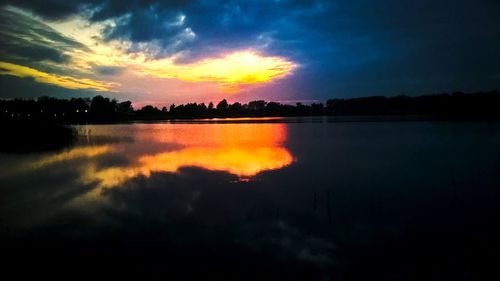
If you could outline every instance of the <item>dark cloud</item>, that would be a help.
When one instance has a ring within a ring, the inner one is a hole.
[[[174,1],[127,1],[126,6],[123,1],[115,0],[94,1],[88,0],[72,2],[72,8],[66,8],[67,4],[62,1],[51,1],[42,5],[37,1],[4,1],[30,10],[44,17],[51,19],[63,19],[75,14],[84,12],[90,22],[100,22],[110,19],[117,19],[116,24],[107,28],[103,35],[103,40],[124,39],[139,43],[155,40],[163,48],[154,55],[159,56],[170,55],[174,52],[185,51],[184,61],[193,60],[231,50],[243,48],[256,48],[267,43],[262,41],[263,34],[272,33],[276,36],[289,25],[295,25],[294,21],[306,16],[314,17],[328,7],[325,1]],[[184,40],[187,31],[193,31],[196,35],[196,40]],[[179,22],[179,16],[185,16],[185,22]],[[299,35],[298,30],[294,29],[290,34]],[[49,6],[54,6],[54,11],[49,12]],[[263,48],[270,52],[274,50]],[[137,50],[132,47],[131,51]]]
[[[76,0],[78,1],[54,0],[37,1],[35,0],[0,0],[0,4],[8,4],[23,8],[33,12],[45,18],[53,20],[59,20],[75,14],[81,11],[83,4],[95,4],[100,1],[90,1],[83,0],[85,1]]]
[[[104,75],[116,75],[121,73],[125,70],[123,67],[109,66],[94,66],[93,69],[97,74]]]
[[[1,60],[15,62],[33,66],[42,61],[51,61],[57,63],[63,63],[68,62],[69,56],[64,53],[69,50],[80,49],[88,51],[84,45],[62,35],[50,27],[25,15],[5,9],[0,9],[0,56]]]
[[[43,96],[51,96],[59,98],[63,98],[82,97],[95,95],[94,91],[82,89],[83,90],[75,90],[63,88],[47,84],[39,83],[30,78],[23,78],[7,75],[0,75],[0,83],[1,87],[0,94],[0,99],[25,98],[37,98]]]
[[[69,57],[61,52],[60,50],[55,49],[44,46],[34,46],[16,45],[14,41],[8,41],[0,40],[0,49],[3,54],[2,57],[5,57],[11,54],[18,56],[22,58],[26,58],[35,61],[40,61],[47,60],[59,63],[67,62]]]

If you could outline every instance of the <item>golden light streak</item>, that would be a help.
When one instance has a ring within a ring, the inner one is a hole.
[[[40,168],[45,166],[54,164],[60,162],[71,160],[78,158],[92,158],[103,154],[112,152],[115,149],[110,145],[100,145],[98,146],[92,146],[78,147],[65,151],[61,152],[57,154],[45,157],[33,163],[32,166],[35,168]]]
[[[33,68],[28,67],[6,62],[0,60],[0,75],[9,75],[18,77],[23,78],[32,78],[36,81],[41,83],[54,85],[65,88],[70,89],[92,89],[98,91],[110,91],[110,85],[111,84],[84,78],[75,78],[67,76],[62,76],[48,73],[37,70]]]

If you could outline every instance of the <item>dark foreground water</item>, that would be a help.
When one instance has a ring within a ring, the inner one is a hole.
[[[216,124],[137,124],[77,126],[81,138],[72,146],[53,152],[22,154],[0,154],[0,246],[2,275],[63,277],[69,280],[84,278],[187,280],[499,280],[500,242],[499,220],[500,198],[500,123],[417,122],[285,123],[275,120],[270,123],[250,123],[245,122]]]

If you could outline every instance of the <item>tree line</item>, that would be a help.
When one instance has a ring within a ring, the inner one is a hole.
[[[121,101],[100,96],[85,98],[59,99],[45,96],[37,99],[7,99],[0,100],[0,117],[5,120],[53,120],[63,122],[106,122],[113,121],[159,119],[192,118],[239,117],[288,116],[316,116],[331,115],[335,116],[358,115],[427,115],[436,117],[495,118],[500,117],[500,96],[497,90],[488,92],[466,93],[460,92],[418,96],[414,97],[404,95],[392,97],[377,96],[343,99],[330,99],[323,103],[315,103],[309,104],[297,103],[293,105],[261,100],[252,101],[248,103],[228,103],[225,99],[217,103],[189,103],[159,108],[149,105],[134,110],[131,101]]]

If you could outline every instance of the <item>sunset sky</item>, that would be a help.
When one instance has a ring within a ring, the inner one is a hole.
[[[224,97],[231,102],[261,99],[285,102],[304,102],[321,101],[335,97],[352,97],[372,95],[426,94],[442,92],[491,90],[500,88],[500,2],[496,0],[419,1],[401,0],[372,1],[368,0],[340,1],[311,0],[239,1],[160,1],[82,0],[8,1],[0,0],[0,98],[26,98],[46,95],[60,97],[91,97],[98,94],[122,100],[132,100],[135,105],[218,101]]]

